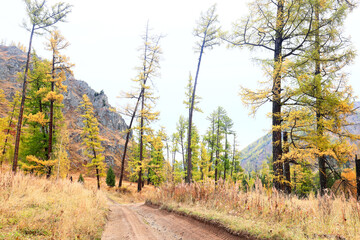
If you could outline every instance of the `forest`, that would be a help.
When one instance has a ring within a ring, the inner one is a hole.
[[[357,2],[348,0],[250,0],[246,16],[234,22],[230,30],[222,28],[215,4],[201,12],[193,30],[195,70],[184,79],[183,94],[183,107],[187,114],[178,116],[175,132],[169,132],[161,124],[157,103],[161,97],[156,86],[161,78],[162,44],[165,34],[156,34],[148,20],[139,40],[137,75],[125,81],[131,82],[131,89],[123,89],[119,97],[125,105],[115,108],[110,107],[105,118],[103,112],[108,105],[104,92],[85,94],[82,89],[69,89],[74,78],[74,64],[65,53],[70,44],[57,26],[71,23],[66,21],[73,11],[73,6],[64,2],[52,3],[46,0],[23,0],[27,15],[23,27],[28,33],[28,45],[14,44],[17,54],[11,53],[7,45],[1,42],[0,63],[7,67],[15,62],[19,67],[10,75],[0,72],[0,148],[1,176],[0,239],[100,239],[109,239],[106,231],[108,211],[113,212],[116,204],[140,202],[206,222],[213,221],[215,225],[242,239],[360,239],[360,160],[358,156],[358,142],[360,138],[358,100],[348,80],[357,54],[350,37],[344,33],[344,23],[348,16],[357,6]],[[272,58],[255,58],[264,75],[256,89],[239,85],[239,98],[234,100],[247,106],[251,115],[256,116],[264,107],[269,113],[272,125],[266,134],[243,151],[239,146],[239,140],[247,137],[238,131],[228,112],[228,106],[215,106],[207,118],[206,132],[200,132],[196,116],[203,114],[202,106],[207,105],[198,90],[206,85],[201,66],[212,51],[222,45],[232,50],[238,49],[256,54],[264,52]],[[38,55],[32,44],[35,38],[41,38],[51,58],[47,59]],[[101,122],[108,121],[111,114],[127,119],[126,123],[110,130]],[[36,204],[24,199],[18,193],[24,192],[28,195],[41,189]],[[73,96],[75,92],[81,97],[69,107],[65,101]],[[78,216],[80,220],[74,224],[69,220],[78,207]],[[49,228],[42,226],[41,216],[51,223]],[[59,199],[64,203],[47,202],[43,199]],[[140,209],[139,205],[125,205],[129,209]],[[25,216],[33,216],[32,223],[26,222]],[[70,203],[60,194],[68,194]]]

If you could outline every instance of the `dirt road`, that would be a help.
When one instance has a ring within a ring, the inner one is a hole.
[[[207,239],[214,240],[227,239],[225,240],[242,239],[228,233],[224,230],[200,222],[193,219],[181,216],[171,213],[149,206],[142,204],[130,204],[122,205],[114,203],[111,207],[111,211],[108,222],[102,237],[103,240],[121,240],[125,239],[134,240],[184,240],[188,239],[195,240],[203,240]]]

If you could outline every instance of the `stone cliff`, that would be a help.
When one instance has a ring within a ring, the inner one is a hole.
[[[90,87],[86,82],[75,79],[69,75],[64,84],[68,86],[68,90],[64,95],[64,104],[63,113],[68,126],[70,141],[69,157],[72,162],[72,168],[76,169],[81,168],[86,159],[82,154],[83,148],[81,145],[81,139],[80,135],[83,124],[80,117],[80,113],[76,111],[82,98],[83,94],[87,94],[93,105],[95,114],[99,122],[100,135],[103,140],[102,145],[105,149],[105,160],[108,165],[112,165],[117,169],[120,165],[121,154],[125,140],[123,139],[124,135],[123,131],[128,128],[124,120],[108,102],[108,98],[103,91],[97,92]],[[11,99],[15,92],[21,89],[22,84],[17,81],[17,74],[23,71],[26,59],[26,54],[15,46],[4,46],[0,45],[0,87],[5,91],[7,98]],[[0,114],[4,114],[4,110],[0,110]]]

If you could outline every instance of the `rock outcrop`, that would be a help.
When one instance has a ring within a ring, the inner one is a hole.
[[[83,123],[78,110],[83,94],[87,94],[93,105],[95,114],[99,122],[100,135],[103,140],[102,145],[105,149],[105,160],[108,165],[112,165],[116,170],[120,165],[121,154],[125,140],[123,139],[124,135],[123,131],[128,128],[124,120],[109,103],[104,91],[98,92],[94,90],[84,81],[74,79],[72,76],[68,76],[64,84],[68,86],[68,90],[64,95],[64,104],[63,113],[67,123],[70,139],[70,143],[69,156],[72,161],[72,167],[81,168],[83,163],[88,160],[83,155],[82,141],[80,135]],[[11,99],[16,90],[21,90],[21,83],[17,79],[17,74],[23,71],[26,60],[26,54],[15,46],[4,46],[0,45],[0,86],[6,94],[7,98]]]

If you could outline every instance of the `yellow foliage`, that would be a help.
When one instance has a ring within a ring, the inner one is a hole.
[[[46,96],[43,100],[47,102],[48,101],[53,101],[59,103],[61,103],[63,100],[64,96],[61,94],[57,94],[57,93],[53,91],[49,91],[51,92],[48,92]]]
[[[32,155],[30,155],[26,156],[26,162],[21,162],[21,167],[24,171],[29,172],[34,172],[39,174],[43,174],[47,172],[49,167],[52,166],[54,166],[56,164],[57,160],[48,160],[46,161],[38,159],[37,157]]]
[[[28,116],[25,117],[31,122],[35,122],[41,124],[43,126],[44,126],[49,122],[47,121],[49,120],[45,119],[45,114],[43,112],[39,112],[35,114],[30,113]]]

